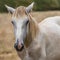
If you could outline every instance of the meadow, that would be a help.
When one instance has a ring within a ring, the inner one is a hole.
[[[8,13],[0,13],[0,60],[20,60],[17,54],[17,53],[14,48],[14,44],[15,40],[13,30],[13,26],[11,22],[11,15]],[[39,23],[40,22],[47,17],[54,16],[59,16],[60,15],[60,11],[42,11],[40,12],[33,12],[32,15],[37,21]]]

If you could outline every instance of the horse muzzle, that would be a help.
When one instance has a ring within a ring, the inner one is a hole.
[[[23,50],[24,48],[24,44],[21,44],[15,43],[14,46],[15,49],[19,52]]]

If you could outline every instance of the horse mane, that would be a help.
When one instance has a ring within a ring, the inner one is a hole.
[[[30,23],[30,30],[33,40],[35,38],[38,32],[39,28],[38,29],[38,24],[34,18],[29,14],[30,20],[29,19]]]
[[[25,11],[26,7],[22,6],[19,6],[19,8],[18,6],[13,14],[14,17],[18,18],[26,16],[26,12]]]
[[[36,21],[30,14],[28,14],[29,18],[29,33],[27,35],[25,46],[26,44],[27,48],[36,37],[39,31],[38,23]]]

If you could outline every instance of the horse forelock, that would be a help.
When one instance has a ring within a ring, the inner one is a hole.
[[[18,6],[13,14],[13,17],[20,18],[21,17],[25,17],[26,15],[26,10],[25,12],[26,8],[27,7],[21,6],[19,6],[19,8]]]

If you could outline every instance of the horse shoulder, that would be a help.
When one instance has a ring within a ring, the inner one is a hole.
[[[52,59],[56,58],[60,58],[56,56],[60,55],[60,51],[59,53],[60,47],[59,49],[60,45],[60,24],[59,26],[60,21],[60,17],[58,16],[57,18],[56,16],[54,17],[48,18],[43,21],[39,23],[40,30],[41,34],[43,32],[44,37],[45,35],[44,41],[46,37],[47,42],[46,40],[46,47],[45,45],[46,51],[48,58],[54,58]],[[42,46],[43,46],[43,45],[42,44]],[[56,52],[57,52],[57,53],[56,54]],[[55,55],[55,56],[54,57],[54,55]]]

